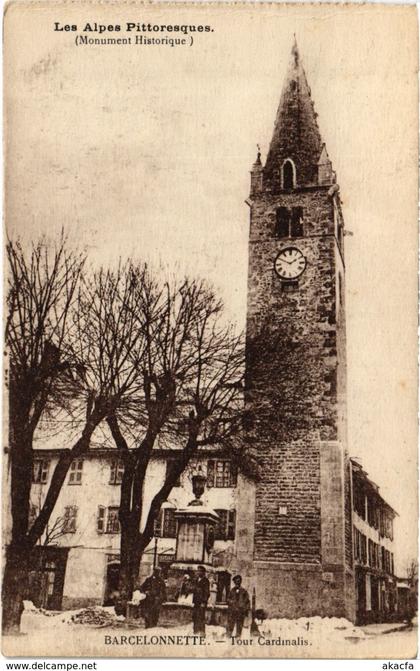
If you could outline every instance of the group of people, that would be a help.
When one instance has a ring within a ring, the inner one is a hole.
[[[192,595],[192,608],[193,633],[205,636],[206,611],[210,595],[210,582],[206,575],[206,570],[204,566],[199,566],[195,578],[186,574],[180,590],[180,597],[184,599]],[[162,603],[166,600],[166,586],[159,568],[154,568],[152,575],[146,579],[140,587],[140,591],[146,595],[141,605],[146,628],[157,626]],[[248,593],[241,585],[242,579],[240,575],[235,575],[233,579],[234,586],[229,592],[227,598],[227,618],[226,635],[231,637],[235,628],[235,636],[239,638],[241,636],[245,618],[250,611],[250,601]]]

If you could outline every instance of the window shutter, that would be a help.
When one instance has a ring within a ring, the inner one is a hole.
[[[98,507],[97,524],[97,529],[98,533],[104,533],[105,521],[105,507],[101,506]]]
[[[73,483],[74,482],[75,470],[75,462],[73,461],[70,466],[69,483]]]
[[[117,472],[117,462],[116,460],[112,460],[110,466],[110,484],[116,484]]]
[[[124,464],[122,461],[118,461],[116,477],[117,484],[121,484],[122,482],[123,477],[124,473]]]
[[[358,560],[358,534],[357,530],[353,525],[353,549],[354,559],[357,560]]]
[[[276,212],[276,235],[279,237],[289,237],[290,210],[285,207],[279,207]]]
[[[210,459],[207,463],[207,485],[210,489],[210,487],[214,487],[215,481],[214,483],[215,475],[215,462],[211,460]]]
[[[40,482],[44,484],[47,482],[50,462],[49,461],[49,460],[44,459],[41,463],[41,467]]]
[[[236,510],[230,510],[229,512],[228,510],[227,521],[227,539],[230,540],[234,540],[235,538],[236,516]]]
[[[226,540],[227,536],[228,512],[227,510],[223,509],[216,509],[215,511],[218,515],[219,518],[215,526],[215,540]]]
[[[224,461],[223,464],[223,487],[229,487],[231,484],[231,462],[229,461]]]
[[[34,459],[32,466],[32,481],[33,483],[37,483],[38,481],[39,461],[35,460]]]
[[[237,486],[238,468],[236,464],[231,463],[230,482],[231,487],[235,487]]]
[[[291,237],[298,237],[303,235],[303,225],[302,221],[303,215],[303,207],[292,207],[291,230]]]
[[[367,562],[367,541],[366,537],[362,534],[361,533],[362,545],[362,560],[363,564],[366,564]]]

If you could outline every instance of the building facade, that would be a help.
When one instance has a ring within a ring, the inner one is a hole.
[[[118,516],[123,465],[118,459],[115,449],[94,448],[83,458],[73,462],[61,491],[48,528],[34,554],[30,593],[30,598],[39,606],[54,609],[67,609],[91,605],[109,605],[112,601],[112,594],[118,587],[120,559],[120,529]],[[215,599],[223,603],[232,575],[232,567],[236,554],[236,535],[238,526],[245,526],[240,515],[246,513],[246,505],[241,500],[253,483],[246,484],[244,477],[237,471],[229,458],[221,452],[209,451],[193,462],[182,475],[167,501],[163,505],[155,525],[154,538],[146,550],[139,568],[139,578],[141,582],[150,574],[154,564],[167,569],[175,557],[177,530],[175,511],[186,506],[193,499],[191,477],[198,469],[206,475],[206,503],[216,511],[219,519],[215,529],[215,540],[212,558],[216,571]],[[36,450],[33,471],[33,482],[31,494],[31,515],[35,517],[43,503],[58,456],[58,450]],[[163,483],[174,451],[156,449],[146,474],[142,525],[153,497]]]
[[[370,480],[365,472],[357,461],[351,459],[352,477],[352,488],[353,508],[352,512],[353,532],[353,551],[355,582],[356,614],[356,621],[360,623],[382,621],[393,618],[398,609],[397,588],[397,581],[395,577],[393,541],[394,537],[393,524],[396,513],[384,500],[380,495],[378,486]]]

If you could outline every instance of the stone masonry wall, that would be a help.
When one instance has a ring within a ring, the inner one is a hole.
[[[321,514],[319,441],[334,441],[338,439],[339,414],[337,392],[336,240],[334,236],[333,205],[325,186],[286,193],[275,196],[264,192],[255,197],[251,210],[246,361],[246,403],[250,413],[247,438],[259,451],[262,461],[262,476],[256,488],[255,559],[298,562],[321,562]],[[286,292],[274,270],[274,261],[281,248],[295,245],[307,258],[307,266],[296,287]],[[289,239],[275,237],[275,212],[281,207],[303,206],[304,237]]]

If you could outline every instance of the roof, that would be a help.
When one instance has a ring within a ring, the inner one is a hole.
[[[289,158],[295,163],[298,180],[298,186],[303,187],[318,184],[318,163],[327,159],[328,157],[319,129],[310,90],[297,45],[295,40],[292,50],[289,67],[283,87],[276,117],[273,134],[264,170],[264,179],[279,184],[279,174],[284,161]]]
[[[382,505],[388,509],[394,516],[398,516],[398,514],[387,501],[383,498],[379,492],[380,489],[378,485],[369,478],[367,472],[363,468],[359,461],[354,458],[350,458],[351,463],[353,472],[357,474],[357,475],[374,494],[380,501]]]

